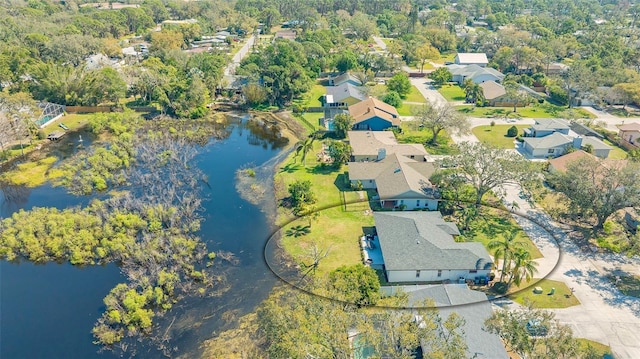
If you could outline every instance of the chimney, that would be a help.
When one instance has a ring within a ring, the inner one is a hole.
[[[573,142],[572,145],[574,149],[579,150],[582,148],[582,142],[583,138],[580,136],[576,136],[578,137],[573,138]]]

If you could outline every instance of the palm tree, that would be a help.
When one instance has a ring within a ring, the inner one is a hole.
[[[301,141],[299,141],[296,145],[296,152],[294,158],[298,158],[296,157],[302,152],[301,159],[303,166],[306,166],[306,157],[309,151],[310,152],[313,148],[313,143],[316,137],[312,135]]]
[[[518,234],[517,230],[512,230],[502,234],[502,240],[494,240],[488,243],[488,247],[490,250],[494,250],[494,256],[497,266],[497,260],[499,257],[502,261],[502,266],[500,280],[502,283],[506,273],[510,268],[511,261],[515,252],[523,247],[524,243],[520,241],[516,240]]]
[[[514,266],[510,273],[510,277],[508,283],[509,287],[513,282],[518,287],[521,283],[522,279],[524,279],[528,282],[532,279],[534,274],[538,272],[537,267],[538,263],[533,260],[530,253],[527,249],[523,248],[518,248],[513,254],[513,260]]]
[[[471,79],[466,79],[463,84],[464,89],[467,101],[475,103],[479,102],[484,102],[484,93],[482,89],[479,84],[474,83]]]

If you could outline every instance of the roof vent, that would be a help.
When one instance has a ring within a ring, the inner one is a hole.
[[[420,244],[420,241],[418,240],[416,240],[416,244]]]

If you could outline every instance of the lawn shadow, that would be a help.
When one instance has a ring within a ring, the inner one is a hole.
[[[349,180],[348,173],[346,172],[336,176],[334,183],[334,184],[338,190],[343,192],[348,191],[352,191],[351,184]]]
[[[312,167],[310,167],[306,168],[307,173],[318,175],[325,175],[333,173],[338,171],[339,167],[332,166],[332,165],[323,164],[319,164]]]
[[[310,233],[311,230],[309,225],[304,226],[302,225],[297,225],[287,230],[285,233],[287,237],[292,237],[296,238],[304,236]]]
[[[288,163],[288,164],[280,168],[280,173],[293,173],[299,170],[300,168],[300,164],[294,163]]]

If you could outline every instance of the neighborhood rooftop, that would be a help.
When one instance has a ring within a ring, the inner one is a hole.
[[[352,155],[356,158],[367,156],[373,159],[379,154],[379,150],[384,149],[387,155],[394,153],[406,156],[428,156],[427,152],[422,144],[398,144],[393,131],[348,131],[348,137],[349,143],[352,149]]]
[[[500,84],[494,81],[487,81],[478,85],[482,88],[484,96],[486,100],[492,100],[497,98],[506,94],[505,87]]]
[[[377,116],[390,122],[395,126],[400,126],[400,121],[399,116],[397,111],[394,107],[374,98],[371,97],[353,105],[349,106],[349,112],[354,119],[356,124],[369,119],[374,116]]]
[[[533,128],[537,130],[549,130],[566,129],[570,128],[568,120],[563,119],[540,118],[535,120],[535,124],[531,126]]]
[[[622,131],[639,131],[640,133],[640,123],[634,123],[636,122],[632,123],[630,123],[616,126]]]
[[[458,53],[457,55],[458,63],[463,64],[488,63],[488,59],[485,53]]]
[[[492,261],[489,255],[481,243],[477,242],[456,243],[451,235],[458,235],[459,231],[453,223],[444,221],[439,212],[418,212],[374,212],[374,218],[386,269],[396,271],[421,269],[448,270],[475,268],[479,270],[485,270],[491,267]]]
[[[558,132],[553,132],[552,134],[542,137],[524,137],[523,141],[528,144],[535,148],[551,148],[566,145],[573,142],[571,138],[566,135],[562,134]]]
[[[573,152],[572,152],[553,159],[549,160],[549,164],[550,168],[553,168],[558,171],[562,172],[566,172],[568,164],[581,158],[586,157],[596,157],[582,150],[578,150]]]
[[[337,86],[330,86],[326,88],[327,93],[326,95],[327,103],[330,103],[328,99],[332,98],[334,102],[341,102],[347,98],[352,97],[362,101],[366,99],[366,95],[362,91],[362,89],[349,83],[344,83]]]

